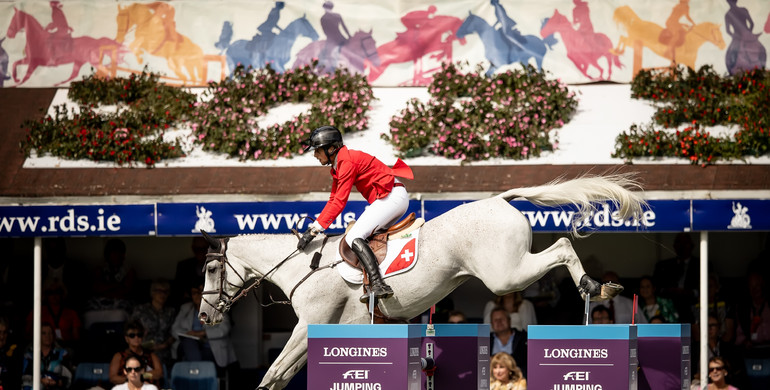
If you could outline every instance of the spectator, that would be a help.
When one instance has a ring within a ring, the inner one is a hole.
[[[699,283],[699,259],[693,256],[694,244],[689,233],[678,233],[673,242],[675,257],[660,261],[656,264],[653,276],[655,286],[659,288],[658,295],[672,300],[682,322],[687,323],[693,323],[692,308],[697,302]]]
[[[527,383],[520,368],[518,367],[514,358],[505,352],[501,352],[492,356],[490,363],[491,377],[490,390],[527,390]]]
[[[708,316],[708,337],[707,344],[708,358],[720,357],[728,363],[728,367],[732,368],[729,373],[732,379],[731,382],[738,385],[743,388],[747,380],[741,351],[731,343],[723,341],[721,334],[721,328],[718,317],[714,312]],[[695,340],[692,350],[693,351],[692,362],[699,362],[700,356],[699,340]],[[699,367],[697,363],[693,364],[693,372],[698,373]],[[695,336],[699,337],[700,333],[696,331]]]
[[[608,308],[604,306],[600,305],[594,308],[591,312],[591,324],[612,324],[615,322],[611,318],[610,312]]]
[[[202,297],[203,283],[196,285],[190,289],[191,301],[182,305],[172,327],[173,334],[177,339],[172,351],[177,353],[177,359],[184,361],[198,361],[203,360],[214,361],[218,367],[225,368],[237,360],[229,335],[231,326],[229,316],[225,314],[222,322],[214,326],[203,327],[198,317],[198,312]]]
[[[40,350],[41,362],[40,374],[41,376],[41,388],[44,390],[56,390],[65,389],[70,386],[72,378],[72,372],[69,366],[69,356],[66,350],[58,345],[55,340],[54,327],[49,323],[42,323],[41,328]],[[23,387],[32,386],[33,362],[34,353],[32,344],[27,349],[24,356],[22,383]]]
[[[678,314],[671,300],[656,295],[656,289],[652,278],[648,276],[644,276],[640,279],[639,286],[639,305],[641,313],[645,320],[649,323],[652,318],[656,316],[662,316],[665,322],[670,323],[677,323],[679,319]]]
[[[125,383],[120,384],[113,387],[112,390],[158,390],[158,387],[150,383],[144,383],[145,367],[144,363],[141,360],[134,356],[129,356],[126,360],[126,365],[122,368],[123,372],[127,379]]]
[[[144,345],[148,350],[157,354],[163,364],[167,367],[172,363],[171,347],[174,342],[174,338],[171,334],[171,328],[176,316],[176,310],[168,306],[167,302],[170,292],[170,282],[163,280],[158,280],[151,283],[150,290],[150,302],[139,305],[134,308],[131,318],[140,321],[146,330],[144,341]]]
[[[770,306],[767,301],[766,296],[765,283],[763,275],[757,271],[751,271],[748,276],[748,281],[749,299],[744,302],[740,307],[738,317],[738,325],[736,335],[736,344],[747,349],[746,354],[751,357],[764,358],[770,357]]]
[[[708,313],[713,313],[718,317],[721,328],[719,334],[723,341],[731,343],[735,341],[736,323],[736,311],[733,306],[722,296],[720,292],[721,288],[719,278],[715,273],[709,273],[708,278]],[[695,324],[699,324],[699,316],[700,305],[696,304],[694,310]],[[694,330],[700,327],[695,325]]]
[[[512,356],[522,370],[525,379],[527,376],[527,335],[526,331],[516,329],[511,327],[509,314],[503,307],[498,307],[493,309],[490,315],[491,326],[490,345],[492,355],[502,352],[506,352]]]
[[[61,237],[44,238],[42,257],[43,264],[42,273],[43,285],[50,284],[60,284],[64,286],[67,292],[65,299],[63,304],[79,312],[85,309],[85,303],[88,295],[86,290],[90,284],[88,280],[87,268],[80,262],[68,257],[66,243],[65,239]]]
[[[110,382],[116,385],[126,383],[127,379],[124,368],[129,357],[133,356],[140,360],[145,369],[144,378],[157,387],[164,376],[164,369],[158,356],[154,352],[146,351],[143,347],[143,341],[145,330],[141,322],[133,320],[129,320],[124,327],[124,335],[127,348],[120,352],[115,353],[110,363],[110,367],[109,372]]]
[[[43,288],[43,292],[44,304],[41,308],[41,322],[50,323],[53,327],[56,340],[71,353],[77,349],[77,345],[80,340],[82,325],[80,318],[76,311],[63,305],[67,291],[65,287],[60,281],[54,280],[49,280]],[[27,339],[32,340],[34,320],[32,311],[27,315]]]
[[[448,318],[447,322],[450,323],[456,324],[463,323],[467,323],[467,319],[464,313],[460,311],[457,310],[453,310],[448,313]]]
[[[722,357],[716,356],[709,359],[708,363],[709,377],[710,382],[707,388],[709,390],[737,390],[739,389],[727,383],[727,379],[729,367],[726,361]]]
[[[522,292],[513,292],[502,296],[498,296],[494,301],[487,302],[484,309],[484,322],[489,324],[491,311],[496,307],[502,307],[509,313],[511,326],[518,330],[527,330],[529,325],[537,325],[537,320],[534,306],[530,300],[523,298]]]
[[[636,323],[647,323],[646,317],[637,315],[634,318],[634,307],[633,300],[625,296],[618,295],[609,300],[598,302],[591,302],[589,307],[591,311],[598,306],[603,306],[607,307],[611,323],[624,324],[631,324],[633,318]],[[620,284],[620,279],[616,272],[608,271],[603,274],[602,283],[613,283]]]
[[[649,319],[649,323],[652,324],[662,324],[666,323],[665,319],[660,315],[656,315]]]
[[[4,317],[0,317],[0,387],[7,389],[21,389],[22,365],[22,355],[21,350],[16,343],[11,340],[11,329],[9,320]]]
[[[131,313],[131,304],[130,300],[133,290],[136,278],[136,274],[134,269],[125,264],[126,254],[126,247],[124,242],[116,237],[106,242],[104,249],[104,264],[97,271],[93,281],[93,295],[88,308],[91,310],[102,310],[121,309]]]
[[[192,239],[191,248],[193,256],[177,263],[172,295],[171,300],[171,304],[178,307],[192,298],[189,296],[190,286],[195,285],[204,278],[203,274],[203,270],[209,245],[205,238],[201,236],[197,236]]]

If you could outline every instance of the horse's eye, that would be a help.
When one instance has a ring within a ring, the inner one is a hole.
[[[214,274],[216,270],[216,268],[214,267],[212,267],[208,269],[208,271],[210,274]]]

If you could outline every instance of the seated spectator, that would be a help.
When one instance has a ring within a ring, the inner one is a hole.
[[[447,322],[456,324],[461,323],[467,323],[467,319],[464,313],[460,311],[456,310],[455,310],[448,312],[448,318]]]
[[[116,238],[112,238],[106,243],[104,249],[104,262],[101,268],[97,269],[93,282],[93,286],[92,297],[88,304],[88,310],[107,310],[120,309],[130,313],[131,311],[131,297],[136,279],[136,274],[134,269],[125,264],[126,254],[126,247],[124,242]]]
[[[647,276],[643,276],[640,280],[639,285],[639,297],[638,302],[642,316],[649,323],[651,318],[658,316],[662,316],[666,323],[677,323],[680,319],[673,302],[669,299],[657,296],[655,286],[651,277]]]
[[[732,378],[731,383],[735,384],[742,388],[749,388],[746,384],[747,379],[742,356],[741,351],[731,343],[723,341],[721,334],[721,328],[717,314],[711,313],[708,317],[708,337],[707,344],[708,358],[720,357],[733,369],[728,373]],[[701,335],[697,331],[696,338],[693,343],[692,354],[692,362],[699,362],[700,360],[700,342],[696,339]],[[700,366],[696,363],[693,366],[693,372],[698,373]]]
[[[709,378],[710,382],[707,388],[709,390],[737,390],[739,389],[727,383],[729,367],[728,363],[722,358],[718,356],[710,358],[708,364]]]
[[[678,318],[672,321],[670,317],[665,316],[668,322],[677,322],[681,319],[682,323],[691,323],[695,320],[692,315],[692,308],[697,302],[699,287],[699,258],[693,255],[694,245],[690,234],[682,232],[676,235],[673,244],[675,254],[673,258],[662,260],[656,263],[653,276],[654,284],[659,290],[656,294],[665,298],[670,299],[678,314]]]
[[[662,324],[666,323],[665,319],[660,315],[655,315],[657,316],[653,316],[649,321],[650,324]]]
[[[490,363],[491,379],[490,390],[527,390],[527,383],[520,368],[517,365],[513,357],[506,353],[502,352],[492,356]]]
[[[57,390],[69,388],[73,377],[68,354],[66,350],[58,345],[55,340],[54,327],[49,323],[42,323],[41,327],[40,350],[41,361],[40,374],[41,381],[40,385],[43,390]],[[32,381],[34,358],[33,346],[31,344],[25,352],[23,366],[22,386],[32,386]]]
[[[511,326],[518,330],[522,330],[526,331],[529,325],[537,325],[537,320],[534,306],[530,300],[523,298],[522,292],[513,292],[502,296],[498,296],[494,301],[490,301],[485,305],[483,317],[485,323],[489,324],[490,315],[492,310],[496,307],[502,307],[509,313]]]
[[[67,292],[63,305],[73,309],[78,312],[85,310],[85,302],[88,296],[87,292],[91,284],[89,278],[88,270],[83,263],[67,256],[67,251],[66,240],[62,237],[52,237],[43,239],[42,256],[42,279],[43,285],[52,284],[60,284],[64,286]]]
[[[140,321],[129,320],[124,327],[124,335],[127,348],[120,352],[115,353],[110,363],[110,367],[109,372],[110,382],[116,385],[126,383],[127,379],[125,372],[126,362],[129,357],[133,356],[139,359],[145,369],[144,378],[151,383],[158,386],[164,375],[164,369],[158,356],[154,352],[146,351],[143,347],[143,340],[145,329]]]
[[[0,317],[0,387],[7,389],[21,389],[22,365],[22,351],[18,346],[11,338],[11,329],[9,320],[4,317]]]
[[[236,362],[237,358],[229,336],[231,327],[229,316],[225,314],[222,322],[214,326],[203,326],[198,317],[198,312],[202,298],[203,284],[198,284],[190,289],[190,295],[193,300],[182,305],[172,327],[172,333],[177,339],[171,352],[176,352],[178,360],[185,361],[197,361],[206,360],[215,362],[218,367],[224,368]]]
[[[591,312],[591,324],[613,324],[614,322],[610,317],[610,312],[608,308],[604,306],[600,305],[594,308]]]
[[[122,368],[123,372],[127,379],[127,382],[117,385],[112,388],[114,390],[158,390],[158,387],[150,383],[144,383],[145,367],[144,363],[134,356],[129,356],[126,360],[126,365]]]
[[[738,318],[738,325],[736,335],[736,344],[745,348],[747,356],[761,358],[766,358],[770,357],[770,306],[767,301],[766,297],[765,282],[763,275],[759,272],[755,271],[751,271],[748,276],[748,285],[749,295],[748,299],[741,303],[739,307]]]
[[[734,342],[736,329],[736,311],[733,305],[728,302],[720,293],[721,288],[718,276],[714,273],[709,273],[708,278],[708,313],[713,313],[718,317],[721,328],[719,331],[720,336],[724,342]],[[699,329],[700,304],[696,304],[694,310],[695,325],[693,329]],[[697,331],[696,336],[700,333]]]
[[[492,355],[502,352],[505,352],[512,356],[521,368],[525,379],[527,376],[527,331],[519,330],[511,327],[509,314],[503,307],[498,307],[493,309],[490,315],[491,327],[492,331],[490,337],[490,351]]]
[[[150,290],[150,302],[138,305],[134,309],[131,319],[140,321],[146,330],[144,338],[144,345],[148,350],[157,354],[165,368],[170,366],[172,362],[171,347],[174,342],[174,338],[171,334],[171,328],[176,316],[176,310],[166,304],[170,293],[170,283],[163,280],[159,280],[151,283]]]
[[[44,303],[41,308],[41,322],[52,324],[54,328],[55,337],[62,347],[68,348],[70,353],[77,349],[77,345],[80,339],[82,324],[79,316],[76,311],[63,305],[67,292],[65,286],[59,282],[52,281],[47,283],[43,288],[43,295]],[[34,321],[33,312],[30,312],[27,317],[27,327],[26,332],[28,340],[32,340]]]
[[[647,323],[646,317],[638,315],[634,316],[634,307],[633,300],[623,295],[618,295],[609,300],[596,302],[591,302],[589,308],[592,312],[595,307],[600,306],[604,306],[608,308],[609,317],[612,322],[610,323],[625,324],[631,324],[632,319],[637,323]],[[620,284],[620,279],[616,272],[608,271],[602,276],[602,283],[613,283]]]

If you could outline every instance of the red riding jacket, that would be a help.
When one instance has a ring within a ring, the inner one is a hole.
[[[399,158],[392,168],[389,167],[375,157],[363,152],[355,150],[350,150],[344,145],[336,155],[336,168],[330,170],[333,180],[330,198],[316,221],[325,229],[332,223],[343,210],[348,200],[353,184],[370,204],[376,200],[387,196],[392,190],[394,183],[394,177],[400,177],[408,179],[413,179],[412,169]]]

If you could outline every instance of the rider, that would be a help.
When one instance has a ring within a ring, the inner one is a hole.
[[[413,179],[413,171],[399,158],[392,169],[374,157],[361,151],[351,150],[344,146],[341,133],[335,126],[322,126],[313,131],[309,139],[303,142],[307,150],[314,149],[314,155],[322,165],[330,165],[333,180],[331,194],[329,200],[319,216],[304,233],[298,243],[297,248],[302,251],[316,235],[328,227],[340,215],[346,204],[353,186],[359,191],[370,204],[364,211],[346,234],[345,240],[361,262],[370,279],[370,290],[376,298],[387,298],[393,295],[392,289],[383,281],[375,255],[365,241],[375,230],[389,228],[406,212],[409,202],[408,194],[404,186],[397,177]],[[359,299],[363,302],[368,302],[369,296],[365,294]]]
[[[63,7],[60,1],[50,1],[50,6],[52,10],[51,16],[52,20],[45,28],[53,37],[58,43],[60,45],[64,42],[70,41],[73,29],[69,25],[66,17],[63,11]]]
[[[277,25],[280,18],[280,10],[283,9],[285,4],[284,1],[276,1],[274,6],[269,13],[267,19],[261,24],[257,28],[263,38],[271,38],[275,36],[273,29],[275,28],[279,30],[279,32],[283,30]]]
[[[326,36],[326,40],[320,56],[321,60],[325,63],[328,71],[332,71],[336,68],[341,48],[350,37],[350,34],[340,14],[332,11],[334,4],[330,1],[326,1],[323,5],[325,12],[320,21],[323,31]],[[345,34],[344,36],[340,30],[340,27],[344,30]]]
[[[684,43],[686,34],[695,24],[689,13],[689,0],[680,0],[680,3],[675,6],[665,23],[666,27],[662,30],[659,36],[659,42],[668,46],[666,53],[668,57],[672,59],[672,66],[676,63],[675,58],[675,50]],[[684,16],[691,24],[688,26],[678,21]]]
[[[572,0],[575,6],[573,10],[573,24],[577,26],[577,31],[585,36],[591,35],[595,32],[590,18],[590,11],[587,2],[582,0]]]
[[[498,21],[491,27],[495,28],[499,23],[501,26],[501,31],[504,37],[514,46],[519,47],[526,43],[526,38],[515,28],[516,22],[507,15],[507,13],[498,0],[490,0],[495,10],[495,15]]]

